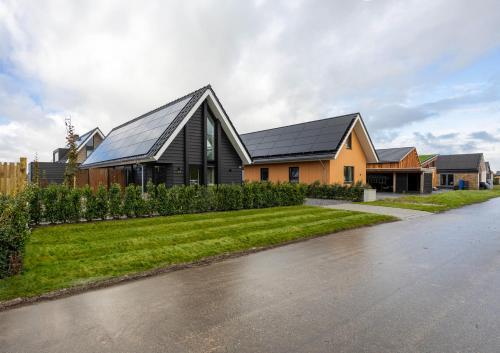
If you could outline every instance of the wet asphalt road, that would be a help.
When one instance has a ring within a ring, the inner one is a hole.
[[[442,214],[340,233],[199,268],[189,269],[62,299],[0,312],[0,352],[321,352],[500,352],[500,198],[491,201]]]

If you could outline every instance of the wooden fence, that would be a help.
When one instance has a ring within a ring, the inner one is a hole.
[[[125,171],[121,168],[92,168],[90,169],[82,169],[77,172],[76,177],[76,183],[78,187],[82,187],[88,184],[93,190],[97,190],[98,186],[102,185],[108,188],[114,183],[118,183],[123,187],[125,187]]]
[[[0,164],[0,194],[12,195],[24,189],[26,185],[27,179],[27,159],[24,157],[20,157],[20,162],[16,163],[12,162],[9,163],[5,162]]]

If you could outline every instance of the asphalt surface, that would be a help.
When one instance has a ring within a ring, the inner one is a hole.
[[[0,312],[0,352],[324,352],[500,352],[500,198],[488,202],[441,214],[340,233],[193,269],[184,270],[53,301]]]

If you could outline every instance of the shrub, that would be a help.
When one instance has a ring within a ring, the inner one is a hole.
[[[94,195],[92,190],[89,185],[87,185],[83,188],[82,193],[84,204],[85,205],[83,214],[85,219],[89,222],[97,217],[97,204],[95,195]]]
[[[71,188],[67,196],[68,200],[67,201],[67,221],[77,222],[80,221],[82,212],[82,193],[81,189],[75,188]]]
[[[150,180],[147,183],[146,189],[147,193],[146,206],[148,215],[151,216],[158,213],[158,205],[157,192],[157,188],[150,178]]]
[[[352,201],[362,201],[363,197],[364,188],[361,182],[357,182],[357,183],[351,186],[346,186],[338,184],[321,184],[318,182],[309,185],[307,189],[307,196],[312,198],[327,199],[349,200]]]
[[[40,223],[42,219],[42,191],[37,184],[30,184],[25,188],[25,193],[27,198],[29,210],[29,220],[30,224],[35,224],[35,225]],[[0,211],[1,214],[1,208]]]
[[[97,218],[99,218],[103,220],[107,218],[109,208],[108,199],[108,192],[106,188],[101,184],[100,184],[96,193],[95,198],[96,211],[95,211]]]
[[[43,203],[43,217],[47,222],[51,223],[55,223],[59,219],[58,214],[59,209],[58,200],[58,186],[51,183],[47,188],[43,189],[42,195]]]
[[[147,215],[148,211],[148,206],[146,201],[143,196],[142,191],[142,187],[137,185],[134,189],[135,201],[134,206],[135,204],[134,211],[134,212],[137,217],[141,217]]]
[[[167,188],[165,184],[159,184],[156,191],[157,205],[157,211],[160,215],[164,216],[169,215],[174,213],[174,203],[172,200],[172,188]]]
[[[125,216],[130,217],[134,216],[136,207],[136,188],[134,184],[129,184],[125,189],[123,203],[123,207],[122,214],[127,215]]]
[[[23,192],[14,197],[4,198],[0,202],[0,278],[18,274],[22,269],[22,263],[26,242],[30,233],[28,223],[30,219],[29,210],[29,194]]]
[[[121,188],[120,184],[116,183],[113,183],[110,187],[108,194],[109,198],[109,211],[110,215],[114,218],[119,218],[121,214],[122,210],[122,195]]]

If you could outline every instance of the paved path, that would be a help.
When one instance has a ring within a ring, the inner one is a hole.
[[[488,202],[436,215],[343,232],[198,268],[184,270],[57,300],[0,312],[0,352],[250,352],[483,352],[499,352],[500,343],[500,198]]]
[[[355,211],[375,213],[386,215],[394,216],[399,218],[403,220],[407,220],[424,216],[429,216],[434,214],[429,212],[416,210],[389,207],[377,206],[373,206],[364,204],[350,203],[340,203],[342,204],[330,205],[323,205],[322,207],[337,209],[350,210]]]

